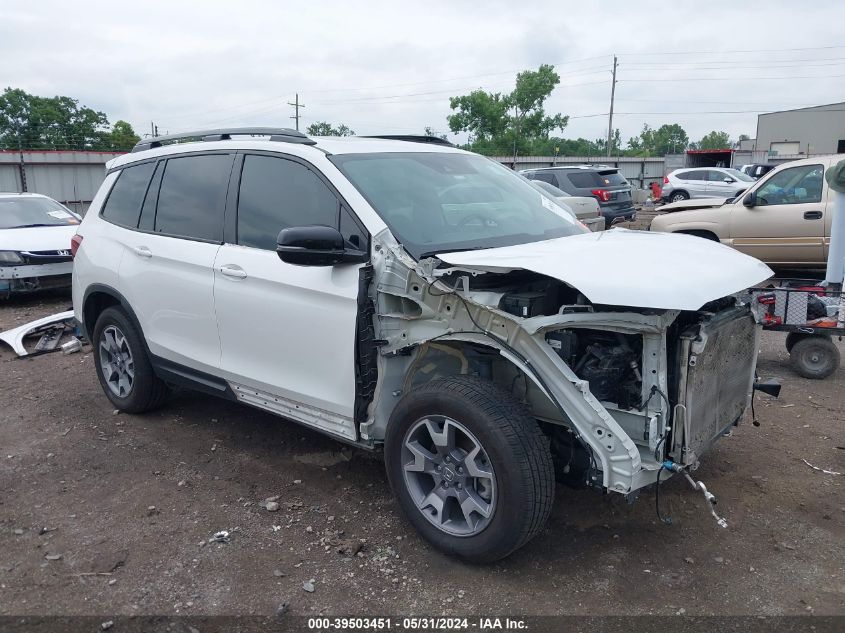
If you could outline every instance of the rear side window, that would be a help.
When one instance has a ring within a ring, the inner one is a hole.
[[[154,232],[176,236],[211,241],[222,241],[225,200],[233,157],[232,155],[201,155],[176,158],[167,161],[161,181],[154,226]]]
[[[237,244],[268,250],[275,250],[278,233],[285,228],[310,225],[338,226],[339,201],[325,183],[312,171],[300,163],[282,158],[256,155],[247,155],[244,160],[238,201]]]
[[[684,180],[705,181],[706,179],[706,171],[702,170],[694,170],[692,171],[682,172],[677,174],[677,178]]]
[[[594,172],[571,172],[566,174],[572,185],[578,188],[585,188],[592,189],[600,184],[598,177]]]
[[[529,176],[529,178],[535,180],[548,183],[552,185],[557,186],[557,178],[553,173],[549,172],[537,172]]]
[[[101,214],[103,218],[112,223],[126,227],[137,228],[140,211],[150,179],[156,166],[156,162],[149,162],[125,168],[120,173],[116,182],[111,191]]]
[[[598,172],[598,176],[603,186],[612,186],[629,184],[623,175],[616,170],[607,170]]]

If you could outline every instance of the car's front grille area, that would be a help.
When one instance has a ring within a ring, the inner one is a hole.
[[[691,341],[689,349],[682,345],[680,362],[686,364],[686,381],[679,389],[680,401],[686,408],[684,424],[684,463],[695,461],[724,430],[739,419],[748,404],[753,382],[753,373],[756,359],[759,330],[749,310],[741,308],[727,310],[701,325],[697,340]]]
[[[24,260],[23,264],[30,265],[62,263],[72,261],[71,250],[67,250],[39,251],[24,251],[20,253]]]

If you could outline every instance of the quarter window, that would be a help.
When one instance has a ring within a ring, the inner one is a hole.
[[[757,192],[757,204],[762,206],[810,203],[817,203],[821,201],[823,188],[824,170],[823,165],[806,165],[785,169],[777,173],[766,181]]]
[[[124,168],[121,172],[109,195],[102,212],[102,217],[111,223],[130,228],[137,228],[139,215],[150,179],[156,166],[155,161]]]
[[[160,188],[154,226],[154,232],[176,236],[211,241],[222,241],[224,207],[233,155],[215,154],[175,158],[167,161]]]
[[[338,227],[339,202],[333,193],[316,174],[300,163],[282,158],[256,155],[247,155],[244,160],[238,201],[237,244],[268,250],[275,250],[278,233],[283,229],[295,226],[318,225]]]

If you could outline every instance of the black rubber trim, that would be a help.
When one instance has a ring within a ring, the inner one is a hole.
[[[188,388],[192,390],[209,394],[229,400],[236,401],[236,396],[226,381],[213,375],[199,371],[154,355],[149,355],[150,362],[157,376],[169,384]]]

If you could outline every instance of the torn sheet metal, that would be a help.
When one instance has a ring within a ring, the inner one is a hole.
[[[20,358],[29,354],[23,344],[25,337],[42,329],[46,329],[50,326],[67,321],[73,321],[75,313],[71,310],[36,320],[1,333],[0,334],[0,340],[9,345]]]
[[[677,310],[696,310],[706,303],[735,293],[764,281],[773,275],[771,269],[760,261],[719,243],[693,236],[629,230],[620,228],[597,233],[587,233],[549,240],[490,249],[440,254],[437,258],[459,268],[489,272],[507,272],[524,269],[563,281],[581,292],[592,302],[598,304]]]

